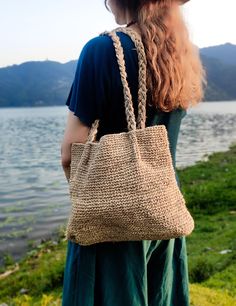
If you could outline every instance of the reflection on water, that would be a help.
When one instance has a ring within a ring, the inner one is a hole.
[[[22,108],[0,108],[0,213],[0,257],[4,252],[9,251],[17,258],[25,249],[29,241],[45,237],[60,225],[65,223],[68,216],[70,204],[69,200],[68,187],[60,162],[60,147],[66,120],[67,108],[64,106],[60,107]],[[203,158],[204,154],[210,154],[211,152],[227,150],[229,145],[236,140],[236,102],[212,102],[203,104],[189,110],[187,116],[183,119],[179,136],[176,159],[176,164],[178,168],[190,165]]]

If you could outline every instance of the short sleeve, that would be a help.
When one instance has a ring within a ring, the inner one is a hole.
[[[84,47],[78,60],[75,75],[66,103],[69,109],[85,124],[90,127],[95,119],[101,119],[110,100],[110,80],[109,75],[111,75],[113,53],[114,52],[112,43],[108,36],[99,36],[90,40]]]

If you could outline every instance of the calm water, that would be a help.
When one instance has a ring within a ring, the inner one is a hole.
[[[67,182],[60,164],[60,146],[66,121],[67,107],[18,108],[0,108],[0,258],[5,252],[9,252],[17,259],[24,252],[30,241],[46,237],[60,225],[65,224],[68,216],[70,206]],[[216,151],[225,151],[232,142],[236,142],[236,102],[215,102],[205,103],[189,110],[187,116],[183,119],[179,136],[177,151],[177,167],[184,167],[195,163],[206,155]]]

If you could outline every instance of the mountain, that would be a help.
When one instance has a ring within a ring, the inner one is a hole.
[[[76,60],[63,64],[53,61],[44,61],[26,62],[22,64],[9,66],[4,68],[0,68],[0,107],[29,106],[64,105],[74,76],[77,61]],[[236,100],[236,88],[235,84],[236,76],[236,45],[228,43],[227,44],[200,49],[200,53],[202,61],[207,73],[207,77],[208,85],[205,94],[205,100],[209,101],[224,100]]]
[[[234,45],[230,43],[226,43],[221,45],[204,48],[203,47],[200,51],[201,55],[216,59],[220,60],[222,63],[230,65],[236,65],[236,45]]]
[[[224,63],[218,59],[205,56],[206,55],[201,55],[202,62],[204,66],[207,73],[207,77],[208,85],[205,92],[205,101],[215,101],[236,100],[236,88],[235,84],[236,76],[236,65],[230,65]]]
[[[45,61],[39,62],[27,62],[20,65],[15,65],[0,69],[0,106],[26,106],[49,105],[60,105],[64,104],[76,69],[76,61],[71,61],[65,64],[52,61]]]

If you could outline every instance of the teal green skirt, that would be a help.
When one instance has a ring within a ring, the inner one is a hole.
[[[189,306],[189,287],[186,242],[185,237],[175,239],[152,241],[146,240],[142,241],[120,242],[109,242],[96,244],[89,246],[84,246],[68,241],[67,255],[63,283],[63,306]]]

